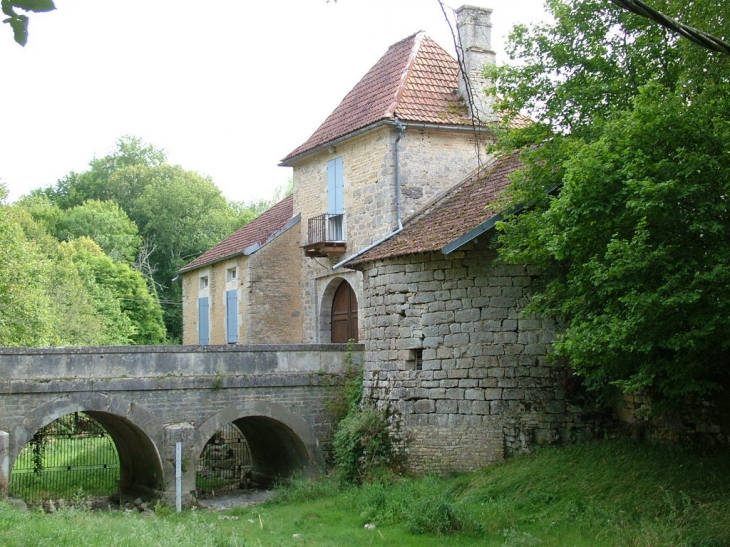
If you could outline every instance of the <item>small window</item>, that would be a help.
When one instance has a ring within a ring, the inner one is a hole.
[[[227,269],[226,273],[226,277],[227,281],[232,281],[236,279],[237,277],[237,269],[238,268],[235,267]]]
[[[414,370],[419,371],[423,370],[423,349],[417,348],[409,351],[409,356],[408,360],[406,364],[406,370]]]
[[[204,289],[208,288],[209,284],[209,279],[207,275],[205,276],[201,276],[199,279],[200,282],[199,287],[200,289]]]

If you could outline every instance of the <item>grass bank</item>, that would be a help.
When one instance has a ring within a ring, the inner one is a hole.
[[[730,453],[700,454],[664,447],[643,445],[627,441],[606,441],[557,449],[546,449],[489,467],[476,473],[444,478],[388,479],[358,487],[342,487],[334,478],[313,482],[299,481],[284,489],[270,502],[260,506],[235,508],[222,513],[189,512],[145,517],[123,514],[96,514],[70,509],[53,514],[25,513],[0,505],[0,545],[13,547],[45,545],[130,546],[135,545],[185,546],[368,546],[372,545],[423,546],[529,545],[552,546],[730,546]]]

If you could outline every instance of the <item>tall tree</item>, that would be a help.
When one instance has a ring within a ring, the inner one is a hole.
[[[139,270],[145,273],[153,291],[164,305],[166,326],[171,339],[179,339],[182,335],[181,302],[181,287],[172,281],[180,267],[223,239],[253,217],[248,210],[259,205],[243,206],[227,202],[211,180],[177,166],[167,165],[165,152],[136,138],[127,136],[119,139],[114,150],[106,156],[92,160],[88,171],[69,174],[52,187],[34,191],[31,196],[22,202],[36,218],[41,219],[59,239],[83,235],[91,237],[108,253],[117,253],[126,258],[135,246],[140,251],[135,261]],[[124,215],[136,225],[142,244],[140,248],[133,228],[127,222]],[[53,208],[61,209],[60,216]]]
[[[730,375],[730,253],[728,197],[730,193],[730,81],[730,57],[680,38],[672,31],[601,0],[547,0],[555,22],[530,28],[516,27],[511,35],[509,52],[516,64],[491,70],[503,109],[511,113],[528,112],[539,121],[530,127],[505,133],[499,146],[505,150],[521,149],[525,168],[516,175],[509,201],[528,207],[501,224],[500,251],[505,260],[534,262],[543,268],[543,284],[531,303],[532,310],[557,317],[566,327],[554,345],[556,355],[565,357],[593,390],[612,386],[650,392],[655,400],[670,404],[729,384]],[[725,40],[730,32],[730,6],[721,0],[656,0],[656,8],[687,25],[704,29]]]

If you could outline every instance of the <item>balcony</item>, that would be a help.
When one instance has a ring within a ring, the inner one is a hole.
[[[306,256],[311,257],[326,257],[343,254],[346,248],[346,244],[344,238],[344,214],[326,214],[308,219],[308,239],[307,244],[303,246]]]

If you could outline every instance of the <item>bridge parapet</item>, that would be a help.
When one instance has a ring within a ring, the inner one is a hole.
[[[295,345],[205,346],[114,346],[92,347],[24,348],[0,348],[0,373],[5,380],[84,379],[217,376],[223,375],[300,374],[318,373],[335,374],[344,371],[345,363],[342,353],[347,351],[347,344]],[[352,354],[354,364],[359,365],[362,361],[362,345],[355,345]]]
[[[208,438],[223,424],[235,421],[249,439],[258,475],[273,479],[299,469],[310,474],[321,471],[329,450],[333,424],[327,402],[340,395],[331,386],[338,384],[349,360],[355,366],[362,365],[363,345],[325,344],[321,345],[71,347],[57,348],[0,348],[0,497],[7,486],[9,473],[18,454],[36,431],[59,417],[74,412],[85,412],[101,423],[113,437],[120,454],[121,471],[120,488],[130,491],[137,488],[157,491],[169,497],[174,487],[174,449],[169,431],[184,429],[190,437],[183,448],[186,461],[196,462]],[[195,490],[195,465],[190,465],[184,473],[184,491]]]

